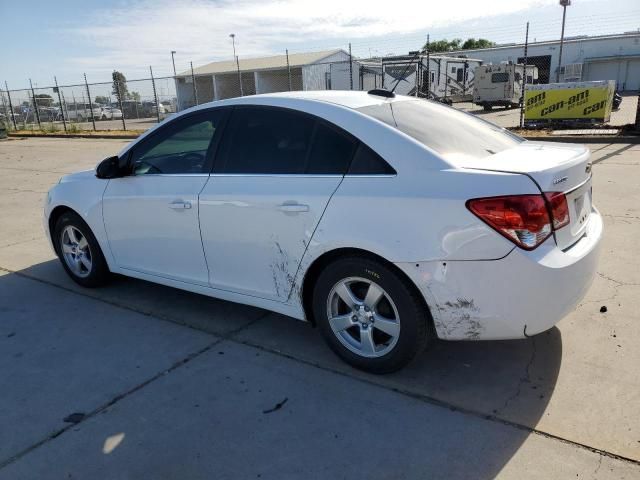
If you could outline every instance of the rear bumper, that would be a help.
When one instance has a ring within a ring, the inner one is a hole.
[[[422,292],[431,310],[438,337],[447,340],[492,340],[521,338],[542,332],[552,327],[580,302],[591,284],[596,273],[603,230],[603,221],[599,213],[593,209],[585,235],[575,244],[565,251],[559,250],[552,237],[531,253],[516,247],[502,259],[486,261],[469,261],[401,263],[397,265],[410,276]]]

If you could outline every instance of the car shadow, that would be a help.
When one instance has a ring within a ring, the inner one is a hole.
[[[555,328],[531,338],[511,341],[463,342],[437,341],[411,364],[398,372],[387,375],[372,375],[352,369],[336,357],[324,344],[318,331],[299,321],[259,309],[218,300],[142,281],[117,276],[103,289],[85,289],[78,286],[67,277],[56,259],[22,269],[17,274],[149,315],[212,333],[232,336],[233,341],[252,346],[318,367],[324,371],[333,371],[353,378],[355,389],[359,380],[425,402],[425,408],[444,407],[443,418],[432,425],[425,425],[424,436],[432,443],[431,435],[438,435],[438,451],[423,455],[434,455],[430,462],[449,462],[470,461],[466,475],[481,479],[495,477],[525,442],[544,414],[555,388],[562,360],[562,337],[559,329]],[[466,415],[468,425],[450,430],[444,411],[456,411]],[[412,420],[390,407],[390,415],[402,424]],[[396,445],[397,451],[420,449],[421,445]],[[311,440],[305,448],[322,448],[320,441]]]

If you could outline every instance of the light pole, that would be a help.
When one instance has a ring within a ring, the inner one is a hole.
[[[232,39],[233,51],[234,60],[236,61],[238,75],[240,90],[240,95],[243,96],[243,90],[241,73],[239,65],[239,60],[236,54],[235,45],[235,35],[236,34],[232,33],[228,36]]]
[[[566,8],[571,5],[571,0],[559,0],[559,4],[563,7],[563,11],[562,24],[561,35],[559,53],[558,66],[556,74],[556,82],[559,82],[560,75],[560,71],[562,59],[563,46],[565,26],[566,12]]]
[[[176,71],[174,55],[176,54],[176,51],[171,51],[171,55],[173,67],[174,77],[176,76]]]

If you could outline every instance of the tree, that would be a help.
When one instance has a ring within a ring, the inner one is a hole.
[[[133,91],[128,94],[128,99],[133,100],[137,102],[139,102],[141,97],[138,91]]]
[[[99,95],[95,97],[95,103],[100,104],[108,104],[109,102],[109,98],[105,96],[101,96]]]
[[[436,41],[430,43],[428,48],[431,53],[448,52],[459,50],[463,50],[483,48],[487,48],[495,46],[495,43],[486,39],[478,39],[470,38],[463,42],[457,38],[450,41],[446,39]],[[422,49],[427,49],[426,43]]]
[[[486,39],[478,38],[480,39],[469,38],[463,43],[462,48],[463,50],[474,49],[478,49],[494,47],[496,45],[495,42],[490,41]]]
[[[129,95],[126,78],[122,72],[114,71],[112,75],[113,82],[112,93],[114,95],[120,100],[125,100]]]
[[[51,95],[45,94],[35,94],[34,96],[39,107],[50,107],[53,103],[53,99]]]
[[[430,43],[428,48],[431,53],[447,52],[460,49],[460,45],[463,41],[460,39],[454,39],[450,41],[444,39]],[[427,46],[425,43],[424,50]]]

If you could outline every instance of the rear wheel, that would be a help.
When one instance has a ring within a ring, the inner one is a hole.
[[[327,266],[320,275],[316,283],[313,295],[313,312],[319,328],[332,350],[348,363],[357,368],[375,373],[386,373],[400,369],[424,350],[430,337],[429,330],[430,315],[417,291],[399,273],[380,262],[369,258],[356,256],[339,260]]]
[[[109,270],[97,240],[86,223],[76,213],[68,212],[60,216],[55,225],[53,235],[56,251],[67,274],[77,283],[86,287],[96,287],[106,283],[109,277]]]

